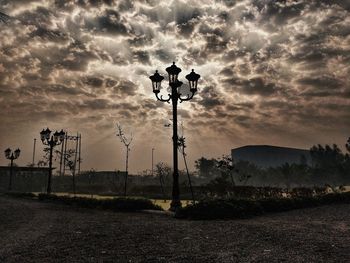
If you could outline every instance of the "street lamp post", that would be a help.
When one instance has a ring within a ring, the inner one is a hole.
[[[60,132],[56,131],[51,137],[51,132],[48,127],[45,131],[44,128],[40,133],[40,137],[43,144],[48,146],[50,147],[49,158],[49,170],[48,179],[47,190],[47,194],[51,194],[51,184],[52,170],[52,166],[53,148],[57,145],[59,145],[64,141],[65,133],[62,129]]]
[[[161,87],[161,81],[165,78],[156,71],[154,75],[150,76],[152,82],[153,92],[155,93],[157,100],[168,103],[172,102],[173,110],[173,174],[173,178],[172,201],[170,207],[170,211],[176,211],[177,208],[181,207],[179,188],[178,158],[178,145],[177,122],[177,107],[178,101],[182,102],[191,100],[197,91],[197,85],[200,75],[196,74],[193,69],[192,72],[185,77],[189,81],[189,85],[191,94],[187,94],[187,96],[183,98],[179,90],[183,83],[178,80],[178,76],[181,71],[181,69],[176,66],[174,62],[170,67],[166,68],[169,78],[169,85],[171,89],[171,94],[168,94],[168,98],[164,99],[162,94],[159,98],[159,94]]]
[[[13,167],[13,161],[19,157],[20,153],[20,149],[17,148],[13,153],[10,148],[9,148],[4,151],[5,153],[5,157],[11,161],[10,168],[10,174],[8,190],[11,191],[12,189],[12,185]]]

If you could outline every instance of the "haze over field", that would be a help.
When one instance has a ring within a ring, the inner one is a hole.
[[[180,80],[194,68],[201,76],[198,93],[192,101],[179,104],[179,117],[184,123],[188,147],[189,165],[201,156],[214,157],[230,153],[230,149],[248,144],[269,144],[308,149],[315,144],[336,143],[342,147],[349,136],[350,124],[350,28],[350,2],[322,0],[306,1],[254,1],[118,1],[108,0],[62,1],[0,0],[0,11],[13,18],[1,17],[0,22],[1,37],[0,42],[0,149],[20,147],[23,153],[17,163],[24,165],[31,162],[33,138],[39,138],[39,132],[48,126],[51,130],[62,129],[82,133],[82,169],[96,168],[101,170],[124,169],[124,148],[117,137],[115,125],[118,121],[135,134],[130,157],[130,171],[134,172],[150,168],[152,147],[156,148],[155,159],[171,163],[171,129],[164,127],[171,117],[171,105],[157,102],[152,92],[149,77],[157,69],[164,75],[164,71],[174,60],[181,69]],[[43,154],[38,140],[37,158]],[[7,163],[2,153],[0,159],[1,165]]]

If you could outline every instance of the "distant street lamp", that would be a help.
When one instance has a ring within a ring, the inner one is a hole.
[[[13,167],[13,160],[17,159],[20,155],[20,149],[17,148],[14,152],[9,148],[4,151],[5,153],[5,157],[10,160],[11,160],[10,169],[10,174],[8,190],[11,191],[12,189],[12,185]]]
[[[53,148],[58,145],[59,145],[64,141],[65,133],[62,129],[60,132],[56,131],[51,137],[51,132],[48,127],[45,131],[44,128],[40,133],[41,140],[43,144],[48,146],[50,147],[49,158],[49,171],[47,189],[47,193],[50,194],[51,192],[51,184],[52,170],[52,166]]]
[[[170,67],[166,68],[169,78],[169,85],[171,89],[171,94],[168,94],[168,99],[163,99],[163,95],[158,95],[160,91],[161,87],[161,81],[165,78],[159,74],[157,70],[154,75],[150,76],[152,83],[153,91],[159,101],[171,103],[169,102],[172,101],[173,109],[173,170],[173,178],[172,201],[170,207],[170,211],[176,211],[177,208],[181,207],[179,188],[178,158],[178,145],[177,122],[177,107],[178,99],[181,103],[184,101],[188,101],[192,99],[194,95],[197,91],[197,85],[200,75],[196,74],[193,69],[192,72],[185,77],[189,81],[189,85],[191,94],[187,94],[187,96],[183,98],[181,97],[182,95],[179,90],[183,83],[178,80],[178,76],[181,71],[181,69],[176,66],[174,61]]]

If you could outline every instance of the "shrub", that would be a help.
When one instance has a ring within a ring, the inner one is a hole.
[[[38,198],[42,201],[49,200],[47,201],[52,201],[68,205],[73,205],[86,208],[95,208],[106,209],[116,211],[130,211],[151,210],[162,210],[160,206],[153,204],[151,200],[147,199],[139,198],[124,198],[102,199],[98,199],[79,197],[59,196],[51,194],[39,194]]]
[[[306,197],[284,198],[268,198],[256,200],[222,199],[205,200],[189,206],[182,208],[177,211],[175,216],[178,218],[197,219],[226,219],[247,218],[266,213],[280,212],[303,208],[312,207],[323,205],[342,203],[350,203],[350,192],[345,193],[327,194],[325,195],[312,197],[308,196]]]
[[[259,203],[249,200],[227,199],[218,199],[216,200],[212,200],[202,201],[192,205],[182,208],[177,211],[176,216],[178,218],[203,219],[220,219],[243,218],[247,218],[258,215],[262,214],[263,212],[262,208]]]
[[[346,192],[344,193],[333,193],[321,196],[318,197],[320,202],[323,204],[343,203],[345,203],[350,204],[350,192]]]

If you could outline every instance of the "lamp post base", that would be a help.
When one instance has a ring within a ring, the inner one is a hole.
[[[181,201],[179,200],[172,200],[171,204],[170,205],[169,211],[176,212],[177,210],[178,209],[182,207]]]

